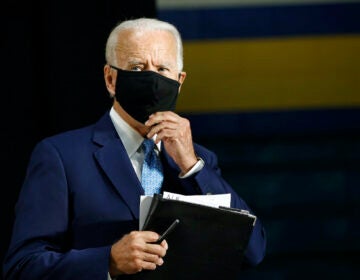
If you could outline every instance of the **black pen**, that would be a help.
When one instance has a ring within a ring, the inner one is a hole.
[[[174,229],[179,223],[180,222],[179,219],[176,219],[165,231],[158,239],[155,243],[158,244],[160,244],[163,240],[167,238],[167,237]]]

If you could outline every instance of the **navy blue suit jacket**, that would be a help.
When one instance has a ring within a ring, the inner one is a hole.
[[[124,147],[115,129],[107,112],[98,122],[93,125],[47,138],[37,144],[32,154],[16,207],[16,215],[11,242],[4,263],[4,279],[81,279],[85,278],[106,280],[109,266],[109,257],[111,245],[132,230],[138,230],[139,206],[140,195],[144,193]],[[178,179],[179,169],[163,148],[161,154],[164,170],[163,190],[187,195],[213,193],[211,194],[231,193],[231,206],[251,210],[232,188],[222,178],[217,163],[216,154],[195,143],[196,154],[204,159],[205,165],[200,172],[185,179]],[[254,266],[263,259],[265,252],[265,234],[260,221],[258,219],[250,240],[245,262]]]

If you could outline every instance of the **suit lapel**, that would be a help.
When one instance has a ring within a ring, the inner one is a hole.
[[[139,219],[139,211],[140,195],[144,194],[143,190],[134,170],[130,160],[122,143],[118,136],[114,127],[108,114],[107,114],[98,122],[95,128],[93,140],[102,146],[93,154],[101,167],[115,187],[117,191],[121,196],[130,209],[136,219]]]

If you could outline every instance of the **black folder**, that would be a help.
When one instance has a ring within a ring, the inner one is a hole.
[[[144,223],[143,230],[150,230],[161,234],[177,219],[180,221],[174,230],[166,238],[169,248],[164,259],[164,264],[153,271],[143,271],[134,275],[134,279],[142,279],[146,280],[157,279],[166,279],[173,280],[180,279],[184,280],[195,279],[219,279],[219,277],[226,277],[226,279],[234,279],[239,274],[244,256],[252,230],[256,221],[256,217],[243,210],[224,207],[219,208],[176,200],[163,198],[161,194],[155,194],[152,200],[150,208]]]

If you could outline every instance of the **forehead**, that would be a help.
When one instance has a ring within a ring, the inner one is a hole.
[[[177,50],[176,42],[175,38],[171,32],[163,30],[153,30],[139,31],[132,29],[128,30],[124,30],[119,33],[118,42],[116,49],[118,57],[123,59],[130,56],[142,57],[144,56],[148,57],[150,56],[154,59],[159,59],[163,58],[168,60],[172,59],[176,60]]]

